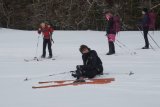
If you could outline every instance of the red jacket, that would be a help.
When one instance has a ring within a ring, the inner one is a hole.
[[[54,30],[52,27],[45,26],[45,28],[40,27],[38,30],[38,33],[41,34],[42,33],[44,37],[44,39],[51,39],[52,33]]]
[[[149,12],[149,28],[153,30],[155,29],[156,21],[156,17],[157,17],[156,13],[152,12]]]

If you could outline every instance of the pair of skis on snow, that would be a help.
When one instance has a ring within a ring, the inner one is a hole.
[[[55,87],[70,86],[75,86],[87,84],[106,84],[110,83],[116,79],[112,78],[99,78],[97,79],[85,79],[85,82],[75,82],[75,80],[64,80],[54,81],[50,81],[38,82],[39,85],[31,87],[34,89],[45,88],[49,88],[53,87],[51,88]]]
[[[38,82],[38,85],[32,87],[33,89],[46,88],[56,87],[69,86],[69,85],[71,86],[75,86],[87,84],[105,84],[110,83],[116,79],[114,78],[95,78],[93,79],[85,79],[85,82],[75,82],[75,80],[64,80],[52,81],[48,81]],[[131,70],[130,72],[126,73],[128,72],[124,73],[103,73],[103,75],[108,75],[112,74],[110,75],[115,74],[122,75],[122,74],[130,76],[134,74]],[[49,75],[47,75],[47,77],[49,76],[53,76],[67,73],[71,73],[69,72],[63,72],[61,73]],[[26,78],[24,81],[32,80],[34,78]]]

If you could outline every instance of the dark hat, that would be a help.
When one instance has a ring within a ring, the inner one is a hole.
[[[143,10],[145,13],[149,11],[148,10],[147,8],[143,8],[142,12]]]
[[[83,50],[86,49],[90,50],[91,49],[87,47],[89,46],[83,45],[81,45],[79,49],[80,52],[82,53]]]

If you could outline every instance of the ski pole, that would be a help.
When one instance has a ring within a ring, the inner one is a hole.
[[[118,40],[115,40],[124,47],[132,53],[135,54],[137,53],[134,51],[133,51],[124,44]]]
[[[116,41],[115,43],[118,47],[122,48],[121,44],[120,46]]]
[[[54,44],[53,38],[52,37],[53,33],[54,32],[50,33],[51,40],[53,43]]]
[[[55,74],[51,74],[47,76],[52,76],[64,74],[70,73],[70,71],[68,72],[63,72]]]
[[[156,41],[155,41],[151,35],[151,34],[148,33],[149,36],[152,40],[157,46],[158,47],[160,48],[160,47]]]
[[[120,44],[128,49],[127,46],[118,40],[116,40],[119,44],[120,42]]]
[[[52,38],[51,40],[53,43],[54,45],[54,42]]]
[[[70,73],[70,71],[68,72],[64,72],[51,74],[50,75],[46,75],[35,77],[29,78],[27,77],[23,80],[26,81],[35,79],[48,77],[53,76],[65,74]]]
[[[37,56],[38,49],[39,41],[39,37],[41,36],[38,36],[37,44],[36,47],[36,51],[34,59],[35,58],[36,60]]]
[[[129,75],[130,76],[134,74],[134,72],[130,71],[131,72],[120,73],[116,72],[118,73],[109,72],[111,73],[103,73],[103,75]]]
[[[119,42],[115,42],[116,45],[121,48],[124,49],[124,47],[122,47],[122,46],[117,43]],[[129,54],[133,55],[134,53],[134,55],[138,53],[135,52],[132,52]],[[127,48],[126,47],[126,49],[127,49]],[[129,51],[130,51],[130,50],[129,49]]]
[[[149,32],[148,33],[148,34],[152,41],[156,44],[159,49],[160,47],[158,44],[153,38]],[[152,33],[154,36],[154,32],[155,28]],[[140,28],[139,27],[139,29],[140,29]]]
[[[130,49],[123,43],[116,39],[118,45],[118,42],[120,44],[122,48],[126,48],[127,50],[131,52],[131,54],[138,54],[134,51],[133,51]],[[119,36],[119,33],[118,33],[115,35]]]
[[[138,26],[139,25],[136,25],[138,29],[141,33],[143,35],[142,31],[141,30]],[[151,44],[149,42],[149,44],[152,49],[152,50],[156,51],[155,50]]]

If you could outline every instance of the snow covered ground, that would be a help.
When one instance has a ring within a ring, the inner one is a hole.
[[[36,62],[36,61],[29,62],[25,62],[24,59],[31,58],[35,56],[38,37],[39,36],[36,31],[26,31],[6,29],[0,29],[0,107],[95,107],[99,106],[100,107],[160,107],[160,50],[150,39],[151,43],[155,50],[150,49],[148,50],[144,50],[140,49],[144,44],[143,37],[140,32],[132,31],[127,31],[121,32],[117,38],[118,40],[127,46],[127,48],[122,45],[121,44],[122,48],[115,44],[116,48],[116,55],[108,56],[104,55],[108,52],[108,46],[107,41],[105,36],[105,32],[91,31],[55,31],[53,36],[55,43],[52,48],[54,56],[57,59],[53,61],[49,60]],[[75,66],[82,63],[81,55],[79,51],[79,46],[82,44],[86,44],[92,49],[96,50],[103,62],[104,70],[105,73],[110,73],[110,75],[105,75],[102,77],[114,77],[115,81],[109,84],[99,85],[92,85],[70,86],[54,88],[40,89],[32,89],[32,86],[37,85],[38,81],[52,80],[73,79],[70,74],[66,74],[54,76],[47,76],[53,74],[75,70]],[[153,38],[160,44],[160,30],[155,32],[150,32]],[[40,56],[42,51],[42,36],[39,40],[38,56]],[[131,71],[136,74],[130,76],[126,74]],[[25,81],[24,80],[26,77],[31,80]]]

